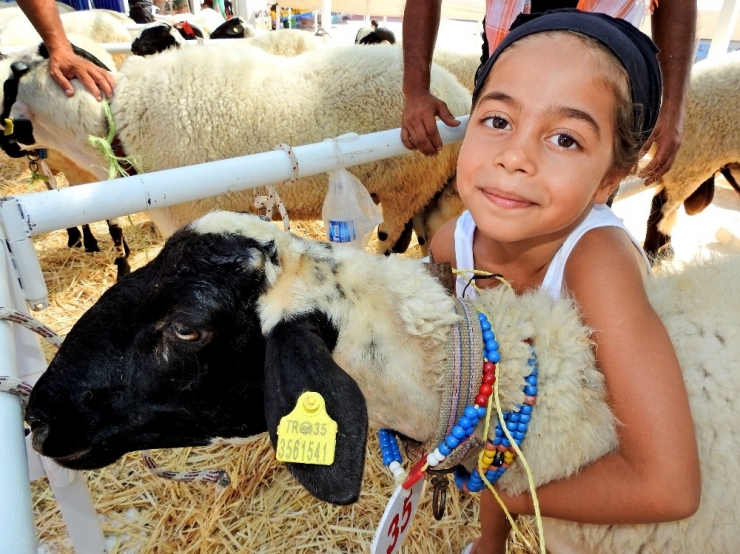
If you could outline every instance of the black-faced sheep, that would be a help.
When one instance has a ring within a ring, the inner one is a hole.
[[[203,33],[197,26],[186,21],[178,22],[172,25],[166,22],[161,22],[143,29],[131,44],[131,50],[134,55],[145,56],[156,54],[172,48],[180,48],[183,42],[187,40],[194,40],[206,38],[213,39],[222,39],[231,38],[238,39],[246,37],[248,28],[241,18],[235,17],[225,22],[214,30],[209,37],[204,37]]]
[[[684,203],[688,214],[698,213],[711,202],[714,185],[714,175],[722,170],[732,185],[734,180],[730,172],[740,161],[740,143],[738,139],[737,112],[734,108],[740,86],[740,52],[735,51],[712,60],[704,60],[694,65],[691,75],[690,95],[685,118],[683,140],[671,169],[656,182],[656,190],[648,222],[644,247],[649,255],[654,256],[669,243],[671,230],[676,223],[676,211]]]
[[[354,502],[360,490],[367,426],[393,429],[417,442],[434,444],[449,418],[441,413],[442,402],[460,386],[449,377],[462,333],[469,333],[471,375],[480,375],[482,345],[475,307],[487,312],[498,338],[502,361],[498,380],[503,410],[510,410],[524,402],[523,379],[529,374],[530,338],[539,363],[537,400],[522,447],[537,485],[572,474],[617,446],[615,423],[605,399],[604,377],[596,367],[589,335],[571,301],[553,301],[544,291],[517,297],[504,287],[485,291],[474,304],[455,300],[416,260],[379,256],[298,238],[253,215],[218,212],[205,216],[171,237],[157,258],[108,290],[71,330],[53,362],[34,388],[27,413],[37,450],[72,468],[93,468],[108,464],[127,451],[154,447],[200,445],[222,438],[243,437],[267,428],[274,443],[279,419],[291,411],[302,391],[318,391],[324,396],[328,413],[339,425],[336,460],[332,466],[287,465],[292,473],[315,496],[336,503]],[[564,531],[589,552],[615,553],[660,552],[734,552],[740,538],[734,515],[740,489],[733,470],[740,444],[736,399],[740,388],[736,346],[740,340],[740,291],[732,292],[740,266],[740,257],[733,256],[661,276],[649,285],[649,295],[671,336],[685,375],[701,458],[703,491],[700,510],[687,520],[663,524],[602,526],[547,520],[548,527]],[[498,482],[511,494],[528,488],[524,470],[517,461]],[[477,392],[477,384],[463,393],[466,406]]]
[[[400,49],[389,45],[371,48],[343,47],[321,49],[290,58],[275,56],[237,41],[228,50],[207,43],[197,48],[168,51],[152,58],[130,57],[116,76],[116,92],[109,105],[124,154],[136,161],[137,170],[148,172],[272,150],[280,143],[295,145],[313,143],[354,131],[361,134],[396,128],[404,104],[401,87],[402,61]],[[37,64],[19,81],[17,97],[9,116],[31,121],[35,145],[57,149],[81,167],[89,167],[101,180],[107,176],[107,164],[98,150],[88,143],[89,136],[104,137],[109,133],[102,105],[82,90],[69,99],[51,82],[45,64]],[[350,169],[381,204],[384,217],[382,251],[391,251],[406,223],[439,191],[455,172],[458,144],[449,144],[434,159],[415,153]],[[164,236],[215,207],[254,211],[253,191],[245,191],[148,212],[152,220]],[[293,185],[276,187],[291,218],[319,220],[327,186],[326,175],[300,179]],[[445,99],[456,116],[469,111],[470,95],[450,74],[433,66],[431,87],[437,96]]]

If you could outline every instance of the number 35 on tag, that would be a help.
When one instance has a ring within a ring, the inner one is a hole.
[[[421,479],[408,490],[404,489],[399,485],[393,494],[386,508],[372,543],[371,554],[397,554],[411,526],[412,521],[418,507],[425,480]]]

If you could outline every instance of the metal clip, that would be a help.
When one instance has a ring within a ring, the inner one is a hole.
[[[448,478],[446,474],[437,474],[432,478],[433,492],[432,508],[434,517],[438,522],[442,519],[445,513],[446,505],[448,482]]]

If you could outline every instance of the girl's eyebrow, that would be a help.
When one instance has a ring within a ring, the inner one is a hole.
[[[597,138],[600,138],[600,128],[597,122],[589,113],[579,109],[565,106],[552,106],[544,110],[543,116],[548,117],[559,117],[575,119],[586,123],[593,128]],[[522,103],[504,92],[494,90],[489,92],[481,97],[479,104],[488,101],[499,101],[508,104],[521,111],[523,107]]]
[[[597,122],[589,113],[579,109],[565,106],[552,106],[543,111],[545,116],[556,117],[560,117],[574,119],[582,121],[592,127],[597,137],[600,138],[600,128]]]

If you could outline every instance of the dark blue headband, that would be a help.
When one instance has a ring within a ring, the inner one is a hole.
[[[523,37],[542,32],[553,31],[572,31],[596,40],[610,50],[627,70],[636,120],[640,126],[640,147],[647,140],[655,125],[660,107],[662,86],[660,70],[656,56],[658,49],[650,38],[628,22],[604,14],[580,11],[575,9],[563,9],[533,14],[520,14],[512,25],[510,31],[488,59],[477,72],[473,98],[474,106],[482,90],[486,79],[497,59],[506,48]]]

